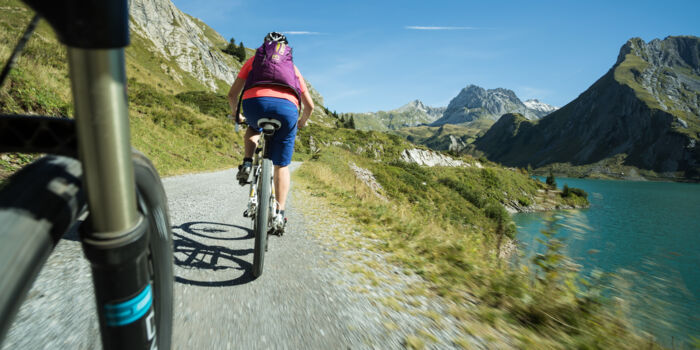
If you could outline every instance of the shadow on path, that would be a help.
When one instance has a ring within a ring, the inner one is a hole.
[[[173,226],[173,234],[175,265],[176,265],[194,272],[189,275],[202,275],[202,280],[194,279],[190,276],[186,277],[176,274],[175,278],[176,282],[195,286],[216,287],[241,285],[253,281],[251,263],[240,258],[253,253],[252,241],[249,249],[233,249],[221,246],[204,244],[193,239],[195,237],[218,240],[233,241],[252,239],[254,235],[252,230],[241,226],[209,222],[190,222],[177,226]],[[206,271],[224,272],[220,275],[229,276],[233,275],[238,277],[224,280],[210,280],[211,272]],[[246,236],[238,237],[230,237],[230,233],[237,233],[241,230],[245,232]],[[199,273],[194,271],[203,270]]]
[[[210,222],[196,221],[185,223],[179,226],[173,226],[173,230],[181,230],[187,234],[204,238],[223,240],[241,240],[254,238],[254,234],[253,230],[243,226]],[[228,237],[221,235],[216,236],[219,234],[232,232],[231,228],[240,229],[247,233],[247,235],[242,237]]]

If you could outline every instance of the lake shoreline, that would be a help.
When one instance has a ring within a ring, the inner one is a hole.
[[[622,181],[610,179],[566,178],[556,178],[557,184],[584,189],[588,193],[591,206],[585,210],[564,210],[556,213],[554,226],[557,239],[566,243],[566,255],[580,264],[585,274],[597,270],[610,273],[622,271],[631,271],[631,276],[638,276],[625,282],[628,287],[625,301],[630,303],[631,317],[645,329],[668,347],[672,338],[676,340],[676,346],[690,343],[689,335],[697,334],[698,329],[692,315],[683,310],[698,310],[697,297],[700,293],[700,272],[696,267],[700,262],[700,254],[694,249],[700,241],[697,234],[698,220],[697,213],[700,208],[700,186],[676,181]],[[547,247],[540,241],[543,237],[540,231],[548,228],[546,211],[519,211],[512,216],[517,228],[515,239],[519,253],[525,256],[541,253]],[[650,300],[659,301],[651,304],[644,302]]]
[[[532,170],[533,175],[547,177],[551,171],[555,177],[573,178],[591,180],[640,181],[686,183],[700,183],[700,175],[696,175],[692,177],[685,176],[686,172],[666,173],[659,173],[652,170],[641,169],[631,166],[618,164],[608,165],[594,164],[574,166],[569,164],[555,163]]]
[[[564,199],[562,196],[562,190],[556,189],[551,189],[549,190],[538,190],[538,195],[536,199],[536,203],[527,206],[515,201],[504,203],[504,207],[509,214],[525,213],[544,212],[560,210],[575,209],[585,209],[590,207],[590,203],[586,198],[586,204],[571,204],[563,203]]]

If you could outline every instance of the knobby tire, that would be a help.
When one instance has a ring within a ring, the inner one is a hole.
[[[261,167],[261,172],[258,178],[258,185],[257,189],[258,203],[254,226],[255,240],[254,248],[253,271],[253,276],[256,278],[263,274],[264,259],[267,243],[267,237],[269,217],[269,213],[271,194],[271,181],[272,175],[271,170],[272,167],[270,159],[263,159]]]
[[[174,271],[173,245],[170,220],[167,204],[167,198],[160,178],[155,168],[147,157],[135,150],[132,155],[138,199],[138,209],[148,222],[149,248],[150,261],[152,265],[152,276],[154,292],[153,298],[157,331],[158,349],[170,349],[172,338],[173,308],[173,293]]]

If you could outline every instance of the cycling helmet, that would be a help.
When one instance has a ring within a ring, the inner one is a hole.
[[[288,44],[287,38],[282,33],[276,32],[270,32],[265,36],[264,41],[267,42],[269,41],[282,42],[285,44]]]

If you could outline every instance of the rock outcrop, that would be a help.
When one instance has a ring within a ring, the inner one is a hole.
[[[170,0],[130,0],[130,10],[132,35],[139,35],[147,40],[151,40],[156,51],[166,59],[174,62],[183,70],[213,91],[217,90],[217,79],[229,84],[233,82],[237,73],[230,58],[226,58],[223,53],[216,49],[216,45],[205,33],[204,29],[189,16],[180,11]],[[215,35],[218,42],[227,42],[212,30],[208,35]]]
[[[414,149],[405,149],[401,154],[401,158],[403,161],[431,167],[436,166],[461,167],[467,166],[468,167],[472,165],[463,161],[454,159],[450,157],[430,150]],[[482,168],[481,164],[477,162],[475,166]]]
[[[381,194],[383,191],[383,187],[377,181],[372,172],[367,169],[362,168],[351,162],[349,165],[355,174],[356,178],[358,179],[366,185],[376,197],[384,201],[389,201],[385,196]]]

